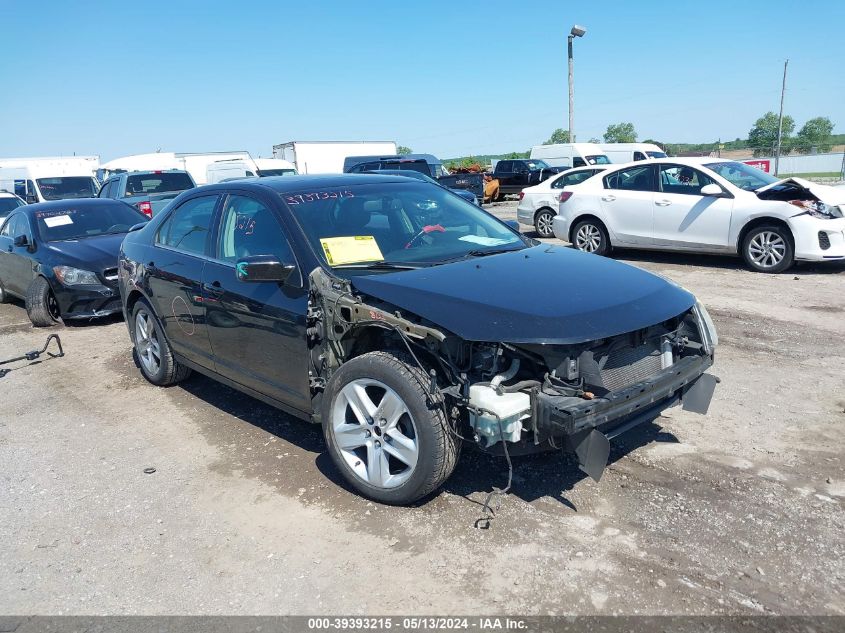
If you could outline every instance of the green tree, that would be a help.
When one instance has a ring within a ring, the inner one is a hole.
[[[601,143],[601,140],[595,137],[591,137],[588,142],[593,143]]]
[[[413,150],[409,147],[401,145],[397,146],[397,154],[400,155],[412,154]]]
[[[543,145],[559,144],[566,143],[570,143],[570,135],[569,131],[561,128],[557,128],[552,134],[548,140],[543,143]]]
[[[831,138],[834,125],[832,121],[827,117],[817,117],[807,121],[798,133],[794,143],[794,145],[798,152],[806,154],[810,152],[815,147],[817,152],[828,152],[832,147]]]
[[[778,133],[778,115],[770,111],[758,119],[749,132],[748,141],[755,157],[773,155],[776,149]],[[796,126],[792,117],[784,115],[782,125],[781,153],[788,154],[791,146],[791,136]]]
[[[636,142],[637,138],[637,135],[633,124],[629,122],[619,122],[621,123],[608,125],[606,132],[604,134],[604,141],[607,143],[627,143]]]

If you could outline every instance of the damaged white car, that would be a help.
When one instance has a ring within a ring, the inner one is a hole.
[[[566,189],[572,194],[560,203],[559,213],[553,220],[554,234],[583,251],[605,255],[613,248],[659,249],[716,254],[740,255],[753,271],[781,273],[798,261],[829,261],[845,259],[845,190],[794,178],[780,180],[743,163],[715,158],[668,158],[625,165]]]

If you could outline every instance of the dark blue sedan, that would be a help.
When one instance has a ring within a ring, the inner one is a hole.
[[[675,405],[705,413],[717,380],[706,373],[713,360],[717,337],[707,312],[690,293],[656,275],[600,256],[534,242],[476,206],[437,185],[381,174],[302,176],[235,181],[188,190],[140,230],[128,233],[121,250],[119,286],[129,332],[143,377],[155,385],[172,385],[196,370],[303,419],[322,424],[328,450],[340,474],[362,495],[389,504],[409,504],[436,490],[454,470],[462,441],[499,455],[558,450],[573,450],[583,471],[599,479],[607,462],[611,438]]]
[[[117,290],[117,262],[120,245],[130,228],[148,220],[141,213],[123,202],[103,199],[77,199],[56,201],[23,206],[16,209],[0,225],[0,302],[11,296],[24,300],[29,318],[35,326],[51,326],[62,319],[91,318],[120,312],[121,307]]]

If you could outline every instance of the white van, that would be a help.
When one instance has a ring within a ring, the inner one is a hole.
[[[298,175],[295,166],[288,161],[277,159],[239,159],[214,162],[207,167],[207,184],[213,184],[239,178]]]
[[[96,197],[100,188],[94,176],[99,166],[99,157],[56,157],[0,159],[0,188],[14,193],[29,203],[43,202],[53,200]]]
[[[530,159],[543,159],[549,166],[556,167],[567,167],[567,168],[607,164],[611,162],[596,143],[570,143],[564,144],[542,145],[531,147]]]
[[[657,145],[648,143],[614,143],[610,144],[602,144],[599,146],[612,163],[624,163],[657,158],[666,158],[667,154]]]

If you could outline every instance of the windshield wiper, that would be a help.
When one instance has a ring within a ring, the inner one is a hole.
[[[384,270],[410,270],[422,267],[418,265],[405,264],[383,261],[381,262],[357,263],[341,264],[332,267],[335,269],[361,269]]]

